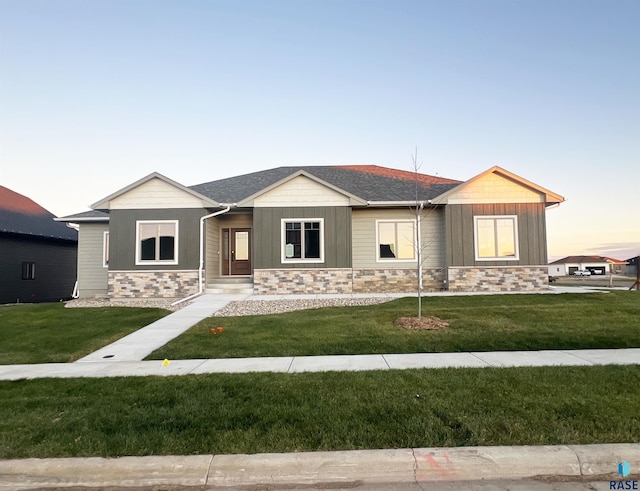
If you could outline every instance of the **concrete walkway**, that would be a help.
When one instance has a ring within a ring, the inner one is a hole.
[[[115,362],[138,361],[142,360],[154,351],[180,335],[202,320],[212,315],[232,301],[243,301],[251,295],[236,295],[206,294],[197,298],[189,305],[153,323],[142,328],[87,356],[76,361],[76,363],[110,361]]]

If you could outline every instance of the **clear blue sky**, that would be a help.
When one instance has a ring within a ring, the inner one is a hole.
[[[244,1],[164,0],[0,0],[0,183],[31,198],[59,216],[84,211],[88,205],[156,170],[186,186],[281,165],[377,164],[411,171],[411,154],[417,146],[422,172],[465,180],[496,164],[566,197],[566,203],[548,212],[549,252],[552,257],[584,253],[626,258],[640,253],[640,2],[636,0],[385,0]]]

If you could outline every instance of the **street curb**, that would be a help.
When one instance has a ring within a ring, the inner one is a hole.
[[[542,476],[551,476],[620,478],[616,473],[618,461],[630,462],[632,476],[640,473],[640,444],[597,444],[585,445],[392,449],[274,454],[123,457],[119,458],[77,458],[0,460],[0,489],[25,490],[37,488],[82,486],[86,487],[129,486],[186,486],[241,487],[245,486],[343,484],[431,482],[481,480],[521,479]]]

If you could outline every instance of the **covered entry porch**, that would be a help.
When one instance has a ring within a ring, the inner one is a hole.
[[[205,259],[205,287],[208,292],[247,290],[253,288],[253,217],[251,213],[232,212],[206,220]]]

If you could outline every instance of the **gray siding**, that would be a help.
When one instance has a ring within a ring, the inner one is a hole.
[[[445,212],[446,259],[448,266],[506,266],[547,265],[546,227],[545,208],[544,203],[515,203],[513,204],[484,204],[462,205],[446,205]],[[473,217],[480,215],[517,215],[518,222],[519,260],[515,261],[476,261],[474,247],[474,230]]]
[[[365,209],[353,211],[353,268],[359,268],[376,269],[381,268],[404,269],[415,269],[418,261],[407,262],[377,261],[376,220],[415,220],[415,210],[408,208],[398,208],[396,209]],[[431,268],[444,267],[444,211],[440,208],[433,209],[425,209],[421,214],[422,256],[422,264],[424,268]]]
[[[0,303],[56,301],[71,298],[76,278],[77,250],[77,242],[73,241],[41,239],[11,234],[0,234]],[[35,263],[35,280],[22,280],[22,262]]]
[[[111,253],[109,269],[114,271],[131,270],[194,270],[199,268],[199,219],[208,213],[206,209],[140,209],[136,210],[110,210],[110,237]],[[178,265],[136,265],[135,261],[137,244],[136,239],[136,220],[179,220],[178,255]]]
[[[277,208],[254,208],[254,227],[253,231],[254,243],[254,269],[339,268],[351,267],[351,207],[295,207]],[[281,220],[290,218],[324,218],[324,243],[325,259],[324,263],[281,263]]]
[[[108,270],[104,265],[103,260],[104,232],[108,231],[108,223],[82,223],[79,225],[78,246],[78,289],[81,297],[93,297],[96,295],[103,295],[107,293],[108,285]]]

